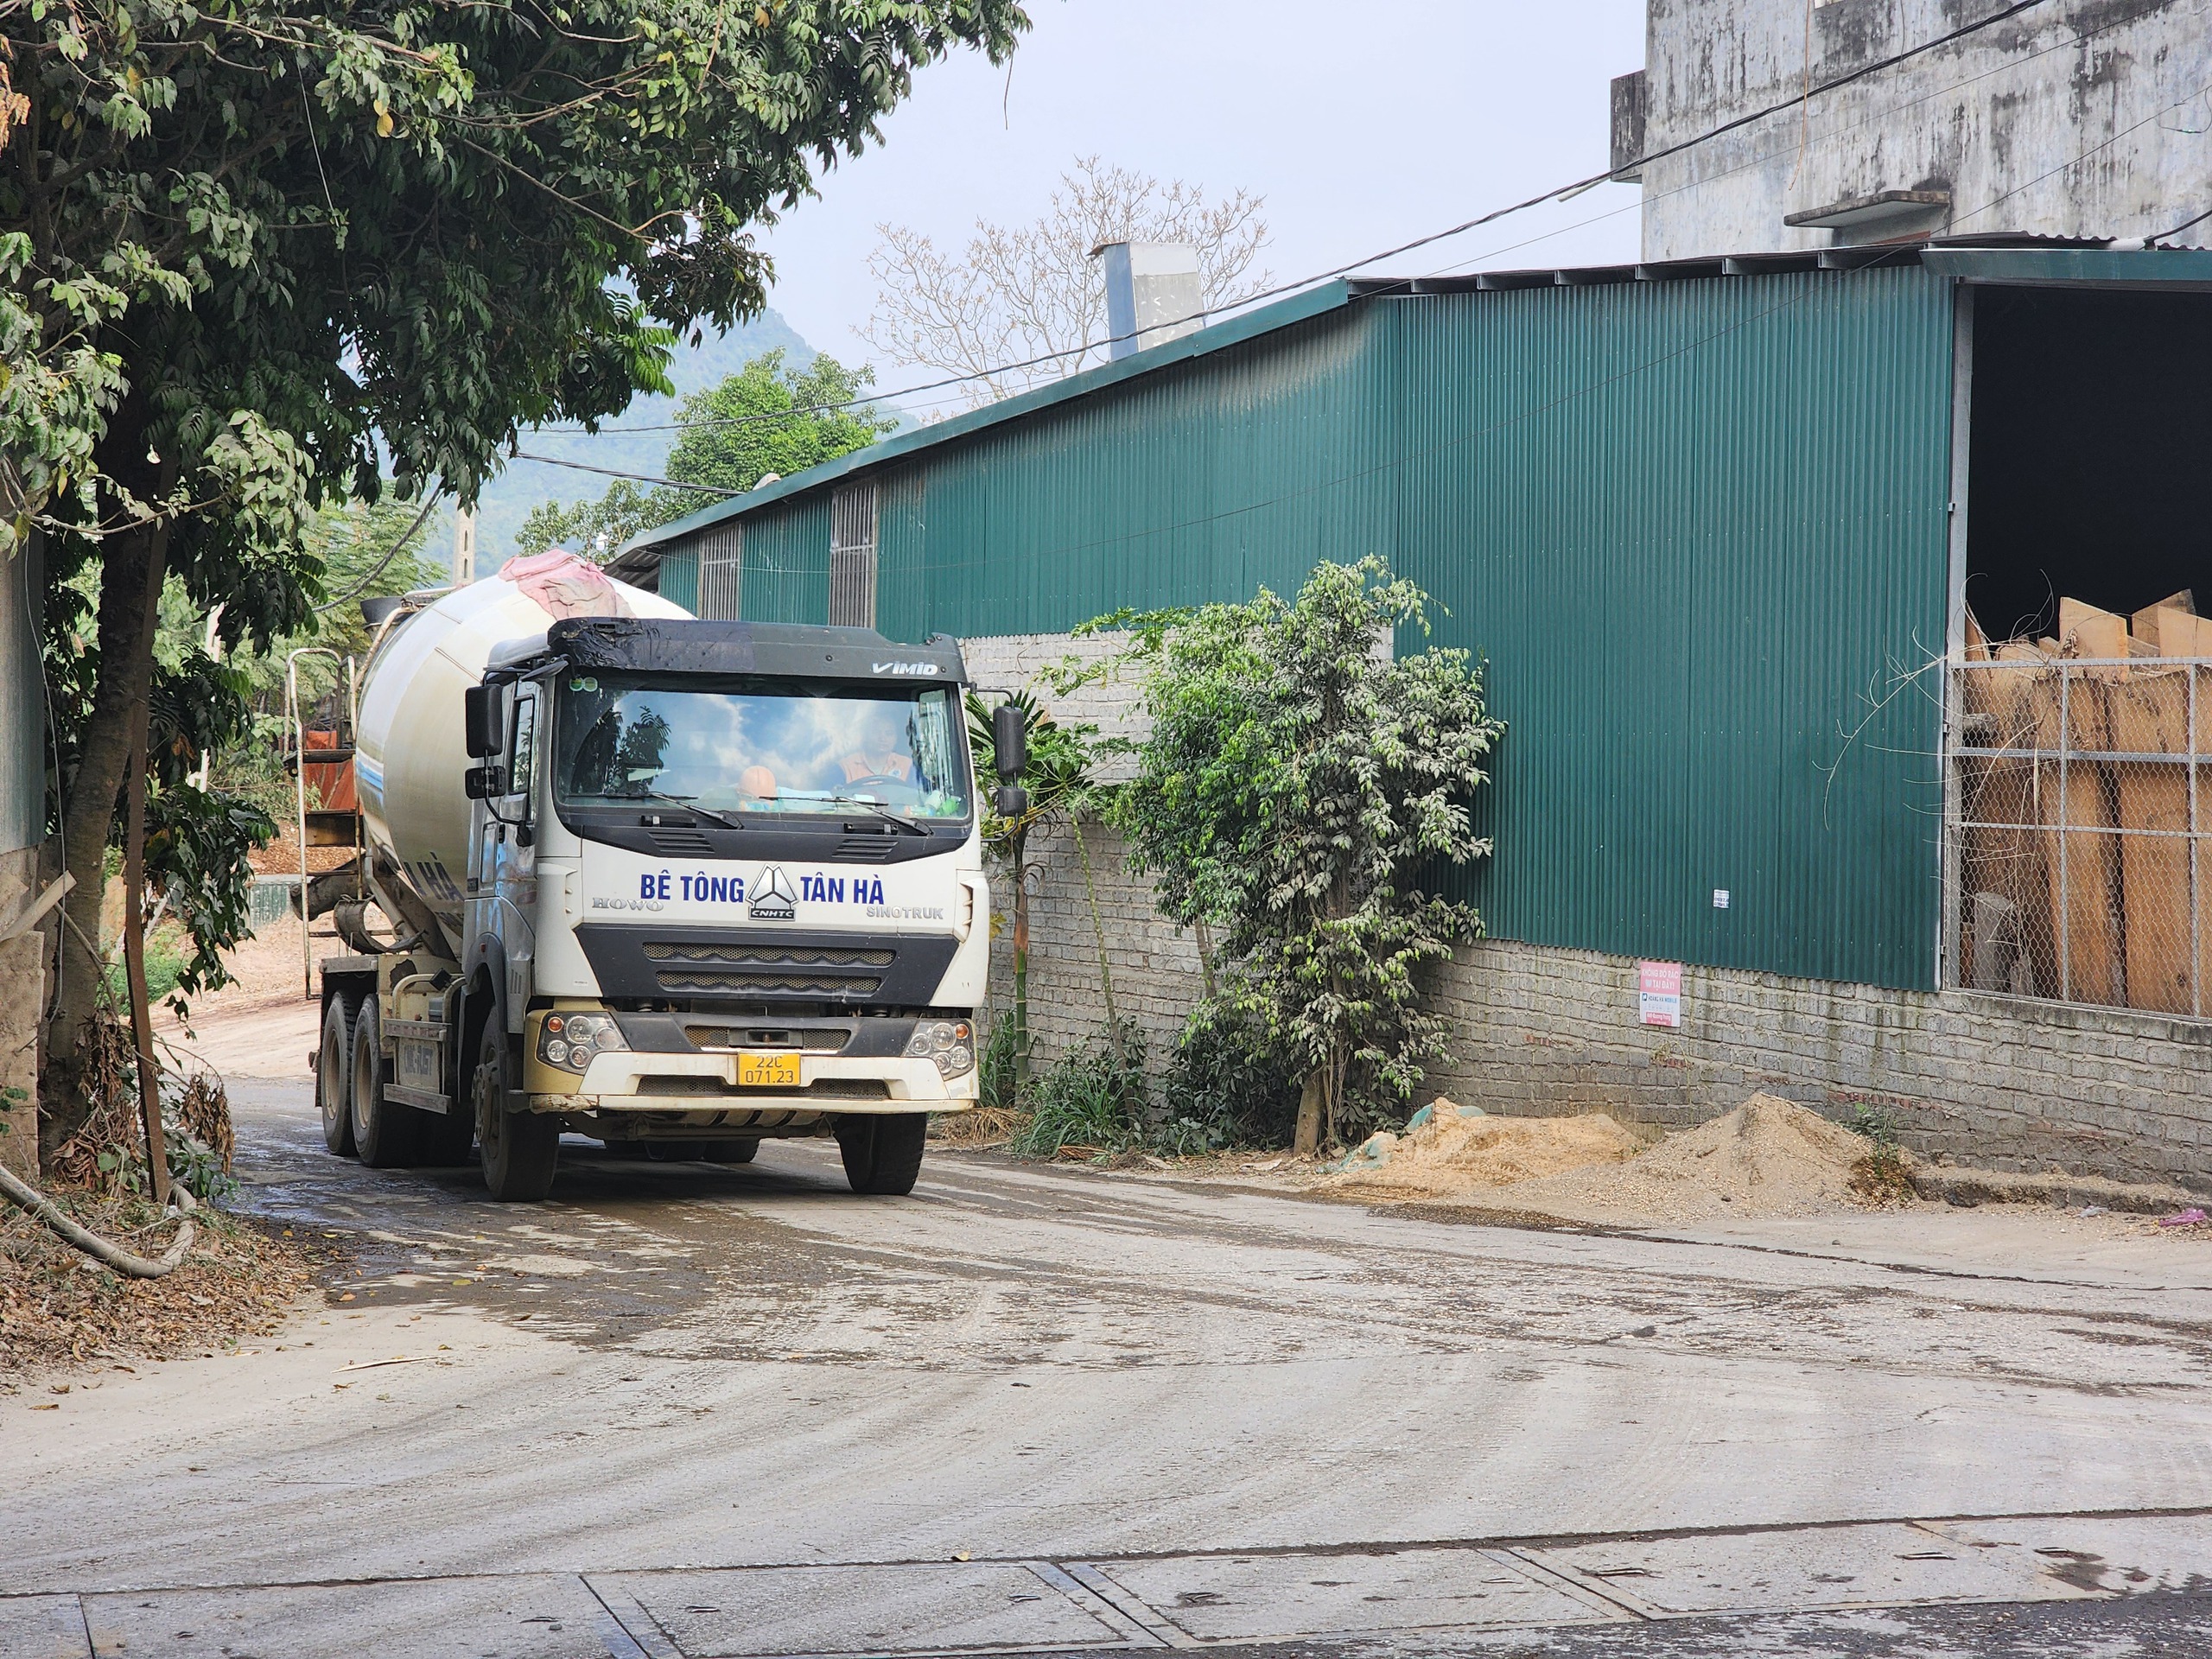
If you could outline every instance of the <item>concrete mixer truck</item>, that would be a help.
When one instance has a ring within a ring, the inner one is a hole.
[[[957,643],[894,644],[871,630],[704,620],[557,553],[448,593],[385,602],[362,677],[354,760],[361,812],[360,890],[336,917],[353,954],[325,960],[316,1081],[326,1144],[374,1166],[464,1162],[474,1144],[495,1198],[533,1201],[550,1191],[564,1130],[626,1152],[747,1162],[764,1137],[834,1135],[855,1192],[901,1195],[915,1185],[929,1113],[967,1110],[977,1099],[976,1009],[985,994],[990,917]],[[1010,723],[1000,741],[1018,770],[1022,734]]]

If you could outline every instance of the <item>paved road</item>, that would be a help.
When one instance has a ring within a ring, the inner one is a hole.
[[[2082,1244],[1997,1217],[1783,1224],[1669,1240],[1451,1225],[1314,1201],[933,1155],[912,1200],[854,1199],[824,1146],[775,1144],[740,1170],[573,1158],[549,1206],[496,1207],[462,1174],[374,1173],[323,1154],[303,1086],[235,1084],[249,1205],[264,1215],[359,1240],[356,1264],[287,1331],[240,1355],[106,1374],[38,1418],[0,1402],[0,1484],[20,1525],[0,1558],[0,1654],[758,1655],[1246,1645],[1284,1652],[2202,1652],[2212,1627],[2212,1278],[2206,1252]]]

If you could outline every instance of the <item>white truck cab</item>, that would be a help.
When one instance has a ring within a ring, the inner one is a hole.
[[[929,1114],[969,1109],[978,1097],[976,1013],[987,991],[990,915],[964,707],[965,671],[955,641],[896,645],[870,630],[620,615],[572,617],[495,648],[454,709],[468,763],[451,785],[467,803],[466,852],[409,860],[396,804],[384,814],[390,849],[370,868],[387,912],[431,924],[369,957],[337,959],[325,973],[325,997],[354,995],[351,1034],[370,1023],[379,1058],[325,1087],[348,1094],[354,1150],[397,1123],[393,1139],[448,1149],[471,1127],[494,1196],[533,1198],[550,1190],[563,1129],[623,1147],[744,1162],[764,1137],[835,1135],[856,1192],[903,1194],[915,1184]]]

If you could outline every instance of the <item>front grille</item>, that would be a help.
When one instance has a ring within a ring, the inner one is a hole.
[[[654,827],[647,830],[647,837],[657,851],[672,855],[709,855],[715,850],[708,837],[696,829],[683,827]]]
[[[734,1090],[719,1079],[689,1076],[645,1075],[639,1077],[638,1092],[642,1095],[667,1096],[713,1097],[736,1103],[755,1096],[758,1091]],[[802,1089],[775,1092],[812,1099],[851,1100],[882,1100],[890,1098],[887,1084],[877,1079],[831,1079],[821,1081]]]
[[[810,974],[798,969],[786,972],[764,971],[712,972],[667,971],[656,975],[660,988],[668,991],[773,992],[865,995],[873,994],[881,983],[880,976],[833,974]]]
[[[753,1026],[687,1026],[684,1030],[689,1039],[702,1049],[736,1049],[741,1048],[798,1049],[817,1052],[842,1052],[852,1035],[847,1029],[833,1027],[788,1029]]]
[[[649,960],[717,968],[888,966],[896,959],[894,950],[775,945],[753,945],[655,942],[643,945],[643,953]]]
[[[847,836],[840,842],[834,855],[836,860],[845,862],[880,863],[890,861],[896,855],[901,838],[894,835],[862,835]]]
[[[810,1098],[827,1098],[853,1100],[882,1100],[890,1098],[887,1084],[879,1080],[860,1079],[827,1079],[812,1084],[801,1092]]]

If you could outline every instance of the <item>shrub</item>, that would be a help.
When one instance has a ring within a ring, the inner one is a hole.
[[[1099,1153],[1129,1146],[1143,1137],[1150,1092],[1142,1067],[1147,1046],[1141,1030],[1124,1021],[1118,1033],[1105,1027],[1071,1048],[1033,1084],[1027,1103],[1033,1116],[1009,1145],[1018,1156],[1048,1158],[1077,1147]]]
[[[1289,1144],[1295,1125],[1300,1090],[1281,1059],[1267,1053],[1256,1033],[1230,1007],[1217,1001],[1203,1004],[1192,1015],[1168,1062],[1162,1085],[1165,1122],[1153,1138],[1161,1148],[1184,1156],[1236,1146],[1281,1147]]]

